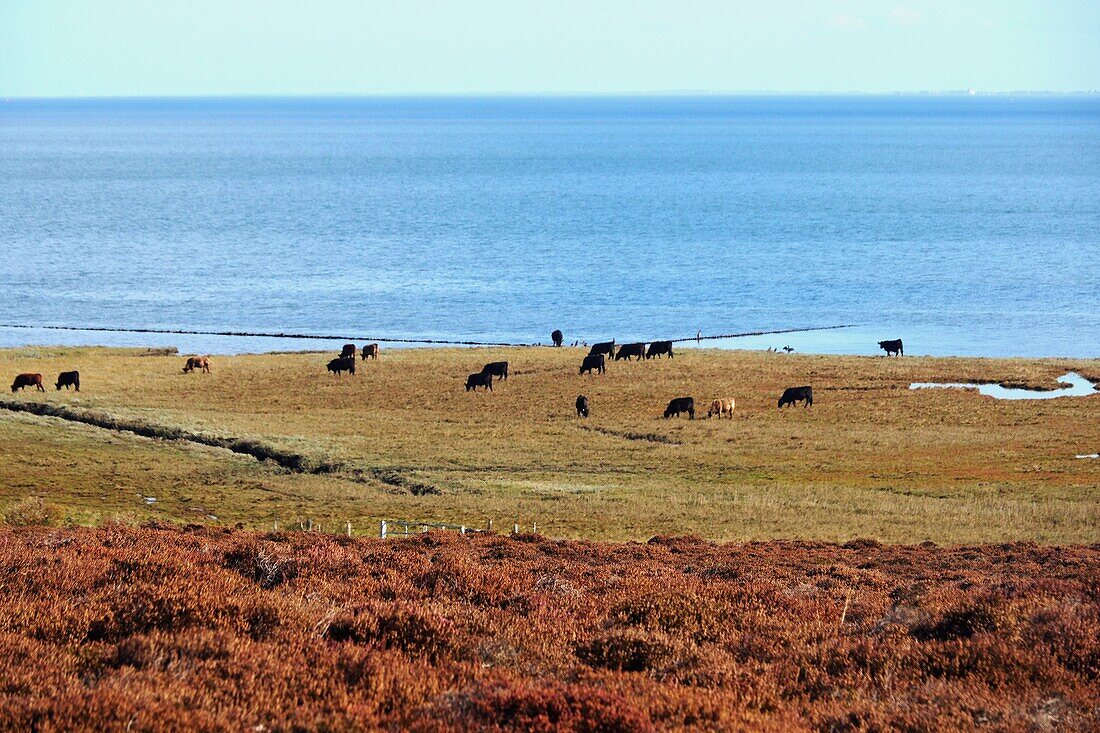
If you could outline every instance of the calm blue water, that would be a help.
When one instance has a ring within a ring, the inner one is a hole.
[[[855,330],[745,339],[724,346],[791,346],[804,351],[876,353],[878,339],[902,337],[908,354],[1100,356],[1100,98],[760,98],[407,99],[0,101],[0,323],[288,331],[542,342],[556,326],[572,339],[637,340],[840,323],[862,324]],[[0,346],[33,343],[177,344],[183,349],[214,352],[312,346],[263,340],[0,330]]]

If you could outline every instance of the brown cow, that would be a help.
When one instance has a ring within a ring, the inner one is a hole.
[[[41,374],[35,373],[23,373],[16,376],[12,384],[11,389],[13,393],[26,387],[35,386],[37,391],[44,392],[43,379]]]
[[[353,344],[345,344],[342,348],[340,358],[349,358],[354,359],[357,353],[357,347]]]
[[[729,419],[733,419],[735,404],[735,400],[732,398],[718,399],[713,400],[707,414],[708,418],[716,415],[720,418],[725,415],[728,415]]]
[[[378,359],[379,347],[377,343],[373,343],[364,346],[361,351],[362,360],[369,358]]]
[[[205,373],[210,373],[209,356],[195,357],[188,357],[185,365],[183,368],[183,373],[189,373],[199,369]]]

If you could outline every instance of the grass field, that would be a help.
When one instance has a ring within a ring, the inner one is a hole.
[[[353,730],[580,732],[717,731],[1095,731],[1100,723],[1100,553],[1094,548],[1048,548],[1029,543],[957,548],[782,542],[716,545],[689,538],[658,538],[644,545],[553,540],[529,535],[468,537],[436,532],[405,541],[358,539],[304,532],[254,533],[210,528],[107,526],[94,529],[0,529],[0,644],[0,730],[268,731]]]
[[[361,363],[355,377],[332,377],[323,369],[329,354],[303,353],[213,357],[211,374],[182,374],[183,356],[146,356],[135,350],[30,348],[0,351],[0,375],[40,371],[50,383],[48,393],[5,394],[7,400],[56,404],[132,422],[254,441],[337,469],[328,473],[296,473],[218,448],[155,439],[0,409],[0,510],[27,496],[40,496],[58,507],[62,521],[92,524],[114,517],[220,522],[262,529],[309,520],[331,529],[350,521],[359,533],[374,532],[381,517],[509,527],[514,521],[553,536],[619,540],[688,533],[725,541],[787,537],[842,541],[865,536],[888,542],[968,543],[1032,540],[1044,543],[1100,542],[1100,461],[1074,458],[1100,449],[1100,396],[1019,402],[996,401],[965,390],[908,390],[910,381],[994,381],[1054,389],[1056,377],[1071,369],[1100,381],[1100,361],[837,357],[683,349],[674,360],[609,364],[606,376],[578,376],[581,349],[384,350],[378,362]],[[735,419],[660,419],[670,397],[693,395],[702,414],[713,397],[736,397]],[[496,359],[510,361],[512,375],[491,393],[463,391],[465,375]],[[775,409],[784,386],[813,385],[814,407]],[[53,391],[52,382],[59,371],[79,369],[82,392]],[[584,421],[574,415],[574,399],[583,392],[591,400],[592,416]]]

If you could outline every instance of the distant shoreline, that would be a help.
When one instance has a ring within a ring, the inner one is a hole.
[[[318,100],[427,100],[486,99],[509,100],[570,99],[661,99],[782,98],[885,98],[1082,97],[1099,97],[1100,90],[1051,91],[1047,90],[983,90],[953,89],[947,90],[848,91],[834,92],[758,90],[727,91],[669,90],[614,92],[591,92],[575,91],[522,93],[502,91],[498,92],[477,92],[379,93],[337,92],[310,94],[238,94],[88,95],[26,96],[20,95],[2,95],[3,102],[84,101],[165,101]]]

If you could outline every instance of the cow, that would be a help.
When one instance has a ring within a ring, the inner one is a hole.
[[[792,405],[799,401],[805,401],[804,408],[813,405],[812,387],[808,386],[802,386],[800,387],[793,387],[785,389],[778,402],[778,407],[781,408],[787,405]]]
[[[361,356],[364,361],[370,358],[377,360],[379,352],[379,347],[377,343],[364,345],[361,350]]]
[[[900,356],[904,354],[902,339],[896,339],[894,340],[886,340],[878,342],[878,346],[886,352],[886,356],[893,354]]]
[[[602,354],[590,354],[583,359],[582,364],[579,370],[579,374],[592,373],[593,370],[601,374],[606,372],[606,357]]]
[[[188,357],[183,368],[183,373],[190,373],[198,369],[205,373],[210,373],[209,358],[208,356],[196,357]]]
[[[504,361],[499,362],[486,363],[480,372],[484,374],[490,374],[499,379],[507,380],[509,371],[508,370],[508,362]]]
[[[735,406],[735,401],[733,397],[717,399],[713,400],[708,410],[707,417],[709,418],[716,415],[720,418],[726,414],[730,419],[733,419]]]
[[[589,414],[589,402],[586,396],[582,395],[577,397],[576,404],[576,409],[578,417],[588,418]]]
[[[629,360],[632,357],[636,356],[638,360],[642,360],[645,355],[645,343],[632,343],[622,345],[613,359],[617,361],[623,359]]]
[[[67,390],[71,385],[78,393],[80,390],[80,377],[78,371],[69,371],[67,372],[61,372],[58,377],[55,385],[57,390],[60,390],[64,386]]]
[[[493,391],[492,382],[493,379],[492,374],[484,372],[468,374],[465,386],[466,391],[476,390],[477,387],[484,387],[489,391]]]
[[[592,345],[589,351],[589,356],[605,354],[609,357],[614,357],[615,351],[615,339],[611,340],[613,341],[596,343]]]
[[[672,416],[679,416],[682,412],[687,412],[693,421],[695,412],[694,405],[694,401],[692,397],[680,397],[672,399],[666,408],[664,415],[666,419]]]
[[[328,371],[339,377],[342,372],[346,371],[353,375],[356,373],[356,363],[354,357],[338,357],[329,361],[326,367]]]
[[[32,386],[36,387],[38,392],[44,392],[43,379],[41,374],[33,373],[23,373],[16,376],[11,386],[11,391],[14,393],[19,390]]]
[[[340,355],[340,358],[346,358],[355,359],[357,352],[357,348],[355,344],[345,344],[342,348]]]
[[[655,341],[650,344],[645,356],[646,360],[665,354],[671,359],[674,355],[673,354],[672,341]]]
[[[555,347],[561,347],[564,339],[563,331],[556,329],[551,333],[551,339]]]

